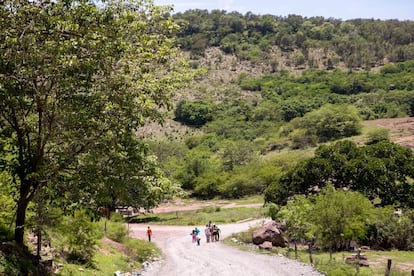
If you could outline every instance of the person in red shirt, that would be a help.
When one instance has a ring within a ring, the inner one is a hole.
[[[151,226],[148,226],[147,231],[148,241],[151,242],[152,231],[150,227]]]

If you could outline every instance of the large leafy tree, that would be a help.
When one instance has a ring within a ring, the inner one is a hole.
[[[360,192],[371,200],[378,200],[382,206],[393,204],[412,207],[411,195],[414,188],[412,180],[414,173],[414,156],[411,150],[394,143],[383,141],[376,144],[359,147],[353,142],[345,140],[331,145],[320,146],[316,151],[315,156],[299,163],[280,178],[279,182],[273,184],[267,188],[265,196],[266,200],[281,204],[285,204],[290,197],[296,194],[305,194],[314,193],[331,183],[337,188],[345,188]]]
[[[344,191],[340,189],[336,190],[332,185],[327,185],[315,198],[315,202],[310,215],[310,220],[316,228],[315,234],[321,243],[332,251],[338,249],[346,247],[352,240],[356,240],[365,236],[367,229],[367,223],[372,212],[373,207],[369,200],[359,193],[350,191]]]
[[[288,202],[285,206],[283,206],[277,214],[276,219],[282,220],[286,223],[287,229],[287,233],[290,240],[293,240],[295,248],[295,255],[297,259],[297,243],[301,241],[301,240],[310,241],[315,237],[313,231],[315,227],[310,221],[309,217],[312,212],[313,205],[311,201],[306,197],[302,195],[296,195],[293,200]]]
[[[321,142],[324,142],[334,140],[359,134],[361,129],[360,121],[361,120],[355,107],[348,105],[337,105],[327,104],[318,109],[308,113],[301,118],[297,118],[299,127],[306,129],[308,134],[313,134],[317,136]]]
[[[17,205],[15,232],[15,241],[23,243],[27,207],[37,194],[59,199],[67,206],[74,203],[95,204],[104,197],[134,194],[141,199],[153,193],[154,197],[135,201],[136,205],[144,204],[149,207],[157,203],[168,183],[161,181],[145,145],[136,136],[137,132],[147,119],[161,120],[160,107],[169,108],[172,91],[179,86],[186,75],[182,68],[172,37],[177,27],[167,15],[170,10],[154,6],[152,1],[107,1],[99,4],[95,1],[81,0],[51,1],[5,0],[0,7],[0,128],[2,157],[1,166],[10,173],[17,191],[16,199]]]

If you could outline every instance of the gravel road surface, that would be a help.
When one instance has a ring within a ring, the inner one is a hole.
[[[323,275],[315,270],[313,267],[287,258],[283,256],[271,256],[250,252],[246,252],[230,246],[226,245],[221,242],[207,243],[203,233],[205,226],[201,225],[197,226],[201,231],[201,241],[200,245],[192,243],[190,233],[194,227],[190,226],[168,226],[150,225],[153,232],[152,240],[156,245],[162,249],[164,255],[162,260],[146,266],[140,275],[147,276],[215,276],[271,276],[285,275],[288,276],[305,275],[310,276]],[[260,225],[264,220],[255,220],[251,221],[231,224],[219,225],[221,232],[221,237],[226,237],[234,233],[245,231],[254,226]],[[147,239],[146,234],[147,224],[130,224],[129,227],[131,237],[136,238]]]

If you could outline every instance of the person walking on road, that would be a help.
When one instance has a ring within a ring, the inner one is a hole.
[[[206,242],[209,243],[210,241],[210,229],[208,224],[207,224],[205,229],[204,232],[205,230]]]
[[[215,241],[219,241],[220,237],[220,232],[221,232],[219,228],[218,229],[217,225],[214,225],[213,228],[213,238]]]
[[[200,236],[199,236],[201,231],[196,227],[195,230],[196,239],[197,245],[200,245],[200,240],[201,240]]]
[[[150,227],[151,226],[148,226],[147,231],[148,241],[151,242],[152,230]]]

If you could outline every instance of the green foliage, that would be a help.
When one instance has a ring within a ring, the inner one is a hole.
[[[186,156],[185,156],[181,167],[176,172],[175,178],[182,183],[182,187],[186,189],[193,189],[195,186],[196,179],[206,174],[220,172],[221,165],[219,160],[212,155],[209,151],[202,147],[197,147],[187,152]]]
[[[331,251],[347,249],[350,241],[358,241],[365,238],[368,230],[368,224],[373,221],[371,220],[374,208],[370,201],[361,194],[357,192],[347,191],[340,189],[336,189],[331,185],[327,185],[320,193],[309,198],[304,196],[296,195],[284,206],[280,209],[275,218],[285,222],[287,226],[287,233],[291,239],[299,242],[304,240],[316,244]]]
[[[155,7],[152,1],[109,1],[104,5],[90,1],[56,1],[45,3],[38,1],[23,2],[11,0],[0,6],[3,21],[0,25],[0,99],[1,141],[8,141],[8,147],[2,147],[2,168],[10,172],[16,192],[17,206],[15,232],[15,241],[23,243],[26,210],[34,196],[40,189],[45,197],[53,198],[56,205],[73,208],[86,205],[106,203],[114,187],[124,187],[115,196],[116,201],[137,206],[152,207],[162,199],[166,190],[174,190],[166,179],[162,177],[147,149],[136,136],[137,129],[143,126],[148,119],[159,122],[165,117],[159,107],[170,108],[171,93],[191,77],[187,72],[187,65],[179,56],[172,38],[178,27],[168,15],[169,8]],[[118,203],[111,199],[110,206]]]
[[[311,242],[315,235],[315,227],[312,223],[310,219],[314,207],[311,201],[307,198],[299,195],[295,196],[293,200],[288,202],[285,206],[281,207],[275,217],[276,220],[285,222],[287,227],[287,234],[290,240],[294,240],[296,242],[300,242],[301,240]]]
[[[211,103],[202,101],[193,101],[193,102],[181,100],[177,104],[176,108],[174,112],[176,120],[184,123],[188,125],[193,126],[199,127],[203,125],[212,120],[212,113],[213,107]]]
[[[239,85],[241,89],[245,90],[256,91],[260,91],[261,89],[261,84],[260,80],[245,76],[246,75],[240,75],[239,78]]]
[[[387,64],[383,66],[380,71],[383,74],[389,74],[398,73],[402,70],[399,68],[394,64]]]
[[[386,207],[377,209],[372,220],[370,221],[366,238],[363,240],[365,244],[369,245],[374,248],[381,249],[392,249],[392,248],[400,250],[413,250],[414,246],[414,218],[412,210],[400,210],[400,212],[396,212],[390,205]]]
[[[361,130],[361,121],[356,108],[348,105],[333,105],[327,104],[317,110],[308,113],[302,118],[298,119],[298,125],[299,127],[307,130],[308,135],[314,135],[322,142],[348,137],[359,134]]]
[[[283,120],[287,122],[297,117],[301,117],[305,115],[308,112],[312,110],[312,108],[308,102],[297,99],[291,99],[283,102],[281,106]]]
[[[183,13],[178,13],[173,16],[180,24],[182,28],[178,34],[178,42],[183,49],[191,51],[193,55],[203,55],[206,48],[213,46],[220,47],[226,54],[233,54],[242,59],[250,60],[254,62],[266,62],[272,48],[276,46],[287,52],[297,49],[312,48],[324,48],[324,58],[328,53],[334,53],[350,68],[368,68],[382,63],[385,58],[392,61],[403,61],[412,59],[414,55],[411,37],[413,36],[413,22],[409,21],[357,19],[344,21],[337,19],[318,17],[307,18],[297,15],[291,15],[284,17],[269,15],[257,15],[249,13],[243,15],[236,12],[197,10],[189,10]],[[308,61],[312,59],[306,55],[302,55]]]
[[[125,242],[125,246],[128,256],[130,256],[133,260],[141,263],[152,260],[152,259],[161,255],[161,253],[160,249],[156,247],[153,243],[149,243],[145,241],[137,239],[127,239]]]
[[[220,190],[220,186],[221,186],[223,182],[225,182],[228,177],[228,174],[224,173],[219,174],[216,172],[207,172],[198,177],[194,180],[195,183],[193,195],[202,198],[206,199],[213,198],[220,195],[221,194]]]
[[[117,213],[111,213],[110,220],[110,221],[114,222],[121,223],[125,222],[125,220],[123,216],[121,215],[123,214]]]
[[[273,220],[276,220],[279,212],[280,210],[280,206],[272,202],[268,203],[266,205],[268,208],[268,213],[269,217]]]
[[[0,240],[12,240],[12,232],[11,232],[13,224],[13,216],[15,204],[13,197],[14,192],[12,192],[12,187],[10,184],[11,180],[10,175],[5,172],[0,172]]]
[[[206,206],[202,207],[203,208],[197,210],[196,212],[207,213],[220,212],[221,210],[222,209],[218,206]]]
[[[379,200],[382,206],[393,204],[404,206],[411,206],[411,192],[413,188],[412,179],[414,174],[413,165],[414,156],[411,150],[390,142],[381,142],[371,145],[357,147],[355,143],[344,140],[328,146],[321,146],[315,151],[315,156],[301,162],[282,176],[279,181],[272,183],[267,189],[265,195],[266,201],[271,201],[277,204],[285,204],[290,197],[296,194],[310,194],[316,188],[323,188],[326,184],[331,182],[336,188],[345,188],[360,192],[371,200]]]
[[[98,234],[97,227],[93,222],[91,222],[89,217],[85,211],[76,211],[73,216],[68,216],[64,218],[60,227],[59,230],[62,235],[63,239],[60,243],[61,249],[64,253],[65,251],[68,255],[68,260],[75,263],[90,263],[95,251],[96,239]]]
[[[0,275],[47,275],[51,274],[42,267],[43,266],[36,265],[36,261],[33,257],[29,251],[27,247],[21,247],[13,242],[2,242],[0,245]]]
[[[312,134],[308,130],[304,129],[294,129],[288,136],[291,141],[291,148],[294,149],[303,149],[310,146],[315,146],[317,143],[317,139],[316,135]]]
[[[250,227],[248,231],[241,232],[237,233],[233,233],[231,236],[231,238],[235,238],[236,240],[241,242],[244,243],[248,244],[252,242],[252,238],[253,232],[257,230],[257,228],[251,227]]]
[[[105,229],[106,230],[104,234],[110,239],[117,242],[123,242],[128,235],[128,231],[124,224],[123,225],[124,220],[121,215],[113,214],[112,213],[110,221],[102,221],[101,219],[100,225],[100,229]]]
[[[389,141],[389,130],[384,128],[378,128],[376,129],[371,130],[366,134],[367,138],[367,141],[364,143],[368,145],[377,143],[383,141]]]
[[[224,184],[220,186],[220,193],[223,197],[230,198],[239,198],[245,195],[249,195],[262,192],[261,191],[260,186],[256,188],[255,184],[254,179],[247,179],[242,175],[237,175],[227,180]]]
[[[340,189],[336,190],[333,186],[329,185],[320,192],[315,198],[315,202],[310,215],[310,221],[314,226],[315,235],[322,246],[335,250],[344,248],[351,240],[358,240],[366,236],[367,229],[367,224],[370,220],[370,217],[373,210],[373,206],[368,199],[358,192],[344,191]]]

